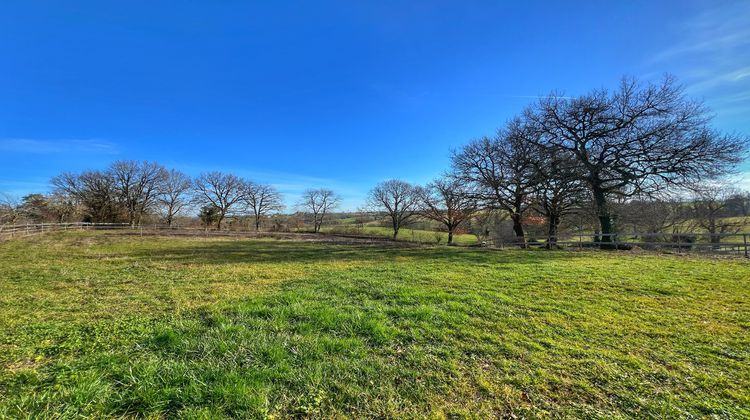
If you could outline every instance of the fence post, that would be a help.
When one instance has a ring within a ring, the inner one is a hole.
[[[748,247],[747,234],[743,234],[744,248],[744,255],[747,259],[749,256],[748,251]]]

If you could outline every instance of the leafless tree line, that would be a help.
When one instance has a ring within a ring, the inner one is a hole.
[[[382,182],[377,185],[369,192],[366,211],[383,213],[388,219],[393,230],[393,239],[397,238],[401,228],[408,225],[416,219],[420,217],[435,221],[444,226],[448,233],[448,243],[452,245],[454,234],[459,227],[471,218],[473,214],[480,209],[478,201],[472,191],[464,187],[459,180],[453,177],[446,176],[437,179],[423,187],[413,185],[401,180],[394,179]]]
[[[451,238],[458,225],[478,214],[484,217],[491,212],[500,212],[510,219],[516,242],[525,243],[524,221],[531,217],[542,217],[546,220],[548,246],[555,246],[559,227],[564,217],[574,214],[594,214],[600,236],[595,240],[607,248],[619,231],[617,210],[637,207],[638,203],[662,204],[678,196],[680,212],[712,235],[712,240],[736,226],[736,222],[726,221],[728,203],[746,202],[740,193],[721,186],[721,178],[728,175],[736,165],[745,160],[749,139],[735,134],[723,134],[711,128],[709,111],[700,103],[688,99],[672,77],[666,76],[659,84],[644,84],[625,78],[616,91],[598,90],[575,98],[553,93],[526,108],[519,116],[513,118],[493,136],[473,140],[452,154],[452,166],[446,175],[424,188],[393,180],[379,184],[369,194],[369,206],[387,215],[396,238],[401,227],[419,215],[444,223]],[[687,226],[676,217],[670,223]]]
[[[671,77],[667,76],[659,84],[642,84],[634,80],[624,79],[616,91],[598,90],[573,98],[554,93],[544,97],[507,123],[495,136],[474,140],[453,154],[452,175],[471,185],[485,208],[501,209],[509,214],[519,243],[524,240],[523,217],[531,210],[546,216],[550,237],[554,238],[561,218],[572,211],[592,208],[598,221],[599,242],[612,242],[616,232],[614,203],[636,199],[652,199],[691,191],[694,196],[693,204],[701,202],[702,189],[729,174],[735,166],[746,158],[748,138],[733,134],[723,134],[710,127],[710,113],[701,103],[689,100]]]
[[[740,213],[746,216],[750,207],[749,195],[729,188],[723,180],[747,155],[749,139],[740,135],[720,133],[710,126],[710,113],[701,103],[690,100],[672,78],[667,75],[660,83],[643,83],[624,78],[616,90],[598,90],[573,98],[556,93],[545,96],[506,123],[495,135],[475,139],[452,153],[452,165],[444,175],[422,187],[399,180],[382,181],[369,192],[366,211],[384,215],[397,238],[401,228],[420,220],[433,220],[444,227],[452,244],[455,231],[507,220],[517,242],[525,243],[530,220],[544,219],[549,247],[555,245],[559,229],[569,218],[593,217],[599,242],[606,244],[629,226],[639,226],[655,233],[694,225],[712,234],[712,241],[738,227],[728,216]],[[85,221],[141,223],[144,215],[158,214],[170,226],[177,216],[196,212],[204,225],[220,228],[227,217],[245,216],[258,231],[263,220],[284,210],[283,197],[272,185],[257,183],[232,174],[217,172],[203,173],[194,179],[154,162],[116,161],[105,170],[64,173],[52,179],[52,194],[31,194],[17,204],[6,198],[0,201],[0,219],[4,223],[23,217],[63,222],[76,217]],[[307,216],[317,233],[327,217],[338,208],[340,197],[329,189],[312,189],[305,191],[294,207]]]
[[[197,214],[199,219],[206,228],[213,226],[220,230],[227,217],[250,219],[254,230],[260,230],[263,221],[285,209],[283,196],[274,186],[245,179],[233,174],[215,171],[203,173],[193,179],[180,171],[169,169],[155,162],[117,161],[104,170],[93,170],[76,173],[65,172],[51,179],[53,190],[50,194],[30,194],[17,201],[8,196],[0,200],[0,221],[4,224],[16,222],[22,218],[37,222],[53,222],[80,221],[100,223],[126,222],[134,226],[141,224],[144,216],[157,216],[170,227],[177,217]],[[315,233],[319,231],[327,215],[336,209],[340,202],[339,196],[329,189],[308,189],[295,207],[312,218]]]
[[[234,175],[217,172],[204,173],[194,179],[179,171],[167,168],[155,162],[115,161],[106,170],[91,170],[78,173],[65,172],[51,179],[53,190],[50,194],[32,194],[24,197],[22,201],[13,206],[17,214],[33,221],[60,222],[77,220],[100,223],[127,222],[133,226],[141,224],[143,217],[157,215],[167,224],[171,226],[177,217],[193,212],[197,208],[202,216],[209,214],[207,227],[214,224],[220,229],[221,223],[228,214],[251,215],[256,229],[260,229],[262,220],[270,214],[283,210],[283,197],[273,186],[242,179]]]

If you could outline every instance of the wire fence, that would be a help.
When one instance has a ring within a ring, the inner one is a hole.
[[[684,253],[706,253],[750,257],[750,232],[724,233],[694,232],[660,233],[628,233],[604,234],[588,232],[565,232],[555,236],[505,240],[488,238],[478,240],[476,245],[497,248],[535,248],[574,249],[601,249],[624,250],[636,249],[657,250]],[[234,227],[222,230],[208,229],[197,227],[174,225],[139,225],[135,226],[125,223],[94,223],[77,222],[73,223],[53,223],[6,225],[0,225],[0,240],[26,237],[51,232],[83,230],[111,230],[128,231],[134,234],[162,234],[180,236],[224,236],[307,237],[312,235],[301,233],[256,231],[250,228]],[[386,239],[376,235],[359,234],[321,233],[314,237],[330,236],[353,239],[386,241]]]
[[[594,248],[601,249],[624,250],[638,249],[723,254],[749,257],[750,247],[750,232],[725,233],[693,232],[659,233],[631,233],[627,234],[619,233],[606,234],[587,232],[566,232],[556,236],[538,237],[534,239],[514,239],[510,240],[488,239],[482,245],[500,248],[513,247],[537,247],[563,249],[589,249]]]
[[[343,240],[353,240],[359,242],[383,242],[389,240],[381,237],[361,234],[329,233],[314,233],[306,231],[257,231],[252,228],[235,225],[224,227],[220,230],[194,226],[154,224],[131,225],[127,223],[96,223],[77,222],[73,223],[53,223],[9,225],[0,225],[0,241],[54,232],[83,230],[98,231],[117,231],[132,235],[157,235],[195,237],[223,237],[256,238],[296,239],[322,241]]]

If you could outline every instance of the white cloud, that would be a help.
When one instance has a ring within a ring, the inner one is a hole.
[[[676,73],[686,86],[688,93],[695,97],[704,98],[709,106],[719,115],[737,114],[740,109],[750,110],[750,2],[741,1],[733,4],[706,3],[712,6],[690,19],[685,20],[670,29],[680,38],[679,42],[658,54],[646,65],[651,69]]]
[[[107,141],[92,139],[88,140],[78,139],[43,140],[19,138],[6,138],[0,140],[0,151],[10,153],[39,154],[66,153],[115,154],[119,153],[117,146],[113,143]]]

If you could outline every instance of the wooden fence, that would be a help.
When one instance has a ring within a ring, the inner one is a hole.
[[[711,234],[706,232],[602,234],[587,232],[566,232],[558,235],[556,239],[548,237],[540,237],[523,240],[510,240],[488,239],[478,241],[478,245],[499,248],[544,248],[554,244],[554,248],[569,249],[588,249],[603,248],[623,250],[637,248],[652,250],[660,250],[685,253],[690,252],[745,256],[750,257],[750,232]],[[81,230],[118,230],[129,231],[135,234],[161,234],[195,236],[252,236],[293,237],[291,233],[275,232],[256,232],[250,229],[233,227],[222,231],[210,230],[194,227],[159,225],[150,225],[132,226],[126,223],[53,223],[10,225],[0,226],[0,240],[24,237],[51,232]],[[336,234],[319,234],[316,236],[331,236],[361,239],[370,239],[387,240],[380,237],[361,234],[356,235]]]
[[[737,255],[746,257],[750,257],[750,233],[745,232],[713,234],[705,232],[649,233],[629,233],[603,234],[588,232],[568,232],[559,234],[557,238],[539,237],[535,239],[501,241],[503,240],[487,240],[485,245],[499,248],[512,247],[549,247],[549,244],[554,244],[555,248],[572,249],[585,249],[598,248],[626,250],[637,248],[651,250],[666,250],[680,252],[696,252]]]
[[[124,223],[92,223],[77,222],[73,223],[51,223],[31,224],[9,225],[0,225],[0,240],[22,237],[43,233],[72,230],[101,230],[128,229],[131,225]]]

